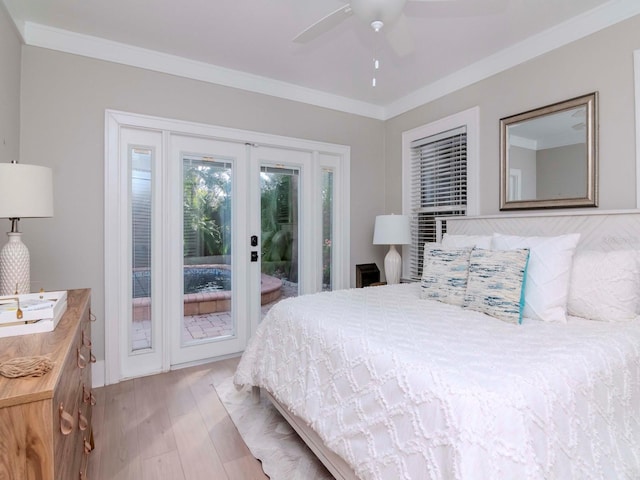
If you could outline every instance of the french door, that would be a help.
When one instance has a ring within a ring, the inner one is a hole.
[[[243,144],[182,135],[171,134],[169,141],[169,163],[167,170],[170,180],[167,185],[169,226],[165,239],[168,247],[167,257],[170,263],[166,276],[167,292],[171,299],[168,306],[168,323],[170,342],[170,365],[176,365],[243,351],[248,335],[249,323],[240,320],[249,318],[251,302],[246,300],[253,296],[249,279],[248,237],[250,202],[246,201],[248,194],[249,163],[247,159],[248,147]]]
[[[344,147],[107,111],[107,141],[105,214],[106,338],[106,383],[167,370],[173,367],[240,353],[263,315],[279,298],[349,286],[348,249],[348,215],[337,216],[348,203],[348,150]]]

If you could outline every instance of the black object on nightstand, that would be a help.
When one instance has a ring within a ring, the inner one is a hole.
[[[364,264],[356,265],[356,287],[360,288],[369,286],[375,283],[380,283],[380,271],[375,263],[371,263],[369,264]]]

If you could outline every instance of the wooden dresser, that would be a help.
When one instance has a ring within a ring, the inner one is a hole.
[[[93,447],[91,420],[92,406],[95,402],[91,389],[91,362],[95,361],[91,349],[90,289],[68,290],[67,309],[54,331],[45,333],[38,333],[0,339],[0,363],[13,358],[40,355],[47,355],[54,363],[53,369],[42,377],[10,379],[0,376],[0,480],[68,480],[85,479],[88,457]]]

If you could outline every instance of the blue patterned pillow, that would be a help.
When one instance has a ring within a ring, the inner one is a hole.
[[[425,243],[423,269],[421,281],[421,298],[435,300],[459,306],[463,304],[467,283],[469,260],[472,248],[452,249],[443,248],[438,244]]]
[[[520,325],[522,321],[522,313],[524,306],[524,282],[529,256],[529,249],[505,250],[487,250],[474,248],[469,258],[469,273],[463,307],[487,314],[501,320]]]

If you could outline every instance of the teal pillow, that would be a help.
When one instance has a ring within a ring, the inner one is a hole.
[[[478,311],[507,322],[518,324],[522,323],[522,314],[524,307],[524,296],[525,278],[529,255],[529,249],[505,250],[489,250],[474,248],[470,254],[468,275],[466,292],[464,298],[463,307],[473,310]]]

